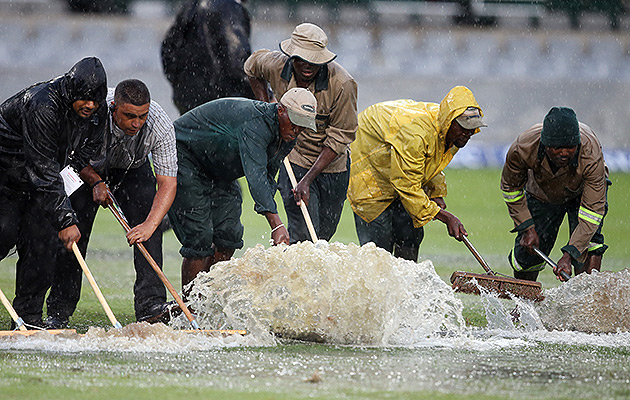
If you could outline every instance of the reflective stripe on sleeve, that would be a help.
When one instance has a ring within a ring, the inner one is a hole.
[[[505,202],[512,203],[510,202],[515,202],[519,200],[524,197],[524,190],[522,189],[518,191],[506,192],[508,191],[502,191],[502,192]]]
[[[587,250],[589,252],[591,252],[603,247],[603,244],[595,243],[591,242],[590,244],[589,242],[589,246]]]
[[[545,267],[545,262],[528,267],[524,267],[520,265],[516,259],[514,250],[512,250],[509,255],[509,260],[510,264],[514,271],[519,271],[534,272],[543,270]]]
[[[510,253],[510,263],[512,267],[515,271],[522,271],[522,268],[517,261],[514,254],[516,252],[512,251]]]
[[[603,217],[603,215],[598,214],[590,210],[589,210],[582,206],[580,206],[578,214],[578,217],[582,219],[595,225],[600,225],[602,221]]]

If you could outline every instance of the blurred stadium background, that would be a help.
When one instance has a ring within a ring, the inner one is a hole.
[[[379,101],[402,98],[439,102],[452,86],[465,85],[472,89],[484,111],[489,126],[456,157],[453,165],[473,168],[501,166],[504,151],[516,135],[542,119],[552,105],[565,105],[575,109],[580,120],[590,125],[601,138],[611,170],[630,171],[630,18],[630,0],[432,1],[369,1],[295,0],[275,1],[251,0],[246,3],[252,17],[252,49],[277,47],[279,42],[288,37],[296,24],[306,21],[318,24],[328,33],[331,50],[338,54],[338,60],[359,82],[359,110]],[[100,57],[107,69],[110,87],[123,79],[133,77],[144,80],[149,86],[153,96],[175,120],[178,114],[171,101],[171,89],[163,74],[159,54],[161,41],[175,15],[179,0],[0,0],[0,102],[34,82],[49,79],[66,71],[80,58],[90,55]]]

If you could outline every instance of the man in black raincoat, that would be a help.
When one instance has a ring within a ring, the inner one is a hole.
[[[66,194],[60,171],[68,165],[77,173],[87,166],[92,154],[101,146],[106,120],[106,107],[101,107],[105,102],[107,91],[106,73],[99,59],[92,57],[83,59],[74,65],[68,73],[46,82],[36,84],[19,92],[0,105],[0,259],[5,258],[13,246],[17,246],[16,296],[12,305],[26,324],[41,326],[44,295],[51,282],[54,263],[49,258],[50,251],[43,251],[39,246],[54,248],[53,237],[57,236],[69,251],[81,235],[77,226],[77,217]]]
[[[254,98],[247,78],[243,70],[244,63],[251,53],[249,40],[250,34],[250,17],[242,2],[237,0],[189,0],[184,3],[162,44],[161,55],[164,72],[173,89],[173,101],[181,114],[214,99],[225,97],[241,97]]]

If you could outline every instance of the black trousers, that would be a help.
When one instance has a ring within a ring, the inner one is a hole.
[[[385,249],[395,256],[407,259],[416,262],[418,257],[419,248],[424,238],[424,231],[423,227],[415,228],[411,217],[404,207],[400,199],[396,199],[389,205],[387,209],[371,222],[369,224],[356,214],[354,214],[355,224],[358,238],[361,245],[372,242],[378,247]]]
[[[110,189],[120,205],[132,228],[145,220],[151,208],[156,191],[156,180],[148,161],[139,168],[127,170],[110,169],[108,180]],[[68,317],[73,314],[80,297],[82,277],[82,270],[74,255],[59,247],[51,291],[47,299],[48,315],[56,315],[62,317]],[[134,306],[136,318],[145,315],[150,307],[166,301],[166,292],[163,284],[156,273],[138,249],[134,245],[134,265],[136,273],[136,280],[134,286]],[[77,213],[79,221],[79,228],[82,236],[78,244],[81,253],[85,256],[95,217],[99,206],[92,200],[92,189],[84,184],[70,197],[73,208]],[[158,228],[144,245],[157,264],[162,268],[162,233]],[[124,230],[120,227],[120,235],[124,236]]]
[[[42,317],[42,307],[45,295],[52,281],[54,270],[54,265],[51,261],[50,254],[55,252],[61,244],[58,238],[58,233],[45,216],[40,207],[25,193],[11,191],[5,188],[0,190],[0,259],[4,259],[12,248],[16,246],[18,257],[16,265],[16,295],[13,301],[13,306],[19,316],[27,323],[38,324]]]
[[[581,202],[581,196],[565,203],[556,205],[543,202],[527,194],[527,204],[535,225],[535,229],[540,241],[540,249],[544,254],[549,255],[555,245],[560,228],[566,215],[568,220],[569,228],[569,236],[573,233],[579,222],[578,213]],[[545,268],[545,262],[538,256],[530,253],[519,243],[526,231],[522,231],[517,234],[514,248],[508,257],[509,263],[513,267],[515,278],[536,280],[539,272]],[[604,244],[604,235],[602,234],[603,220],[591,239],[591,243],[601,245],[595,250],[588,250],[590,255],[603,255],[608,246]],[[582,264],[573,259],[571,261],[574,268],[582,268]],[[604,216],[607,214],[608,204],[606,203]],[[515,261],[519,265],[515,267]]]
[[[334,173],[322,173],[317,176],[311,185],[309,203],[307,208],[318,238],[329,241],[336,231],[341,216],[349,182],[349,159],[346,172]],[[288,229],[291,244],[303,241],[312,240],[300,207],[296,205],[292,191],[292,186],[283,163],[280,169],[278,177],[278,188],[281,194],[287,216]],[[298,183],[309,170],[291,163],[291,165]]]

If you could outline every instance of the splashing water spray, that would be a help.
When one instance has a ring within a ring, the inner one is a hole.
[[[354,244],[329,243],[321,240],[315,243],[305,242],[290,246],[281,245],[266,249],[261,244],[249,250],[240,258],[216,264],[210,272],[201,274],[193,281],[188,304],[197,314],[201,327],[246,329],[250,335],[312,340],[340,344],[385,345],[406,345],[428,336],[446,333],[460,333],[466,325],[462,316],[463,305],[450,288],[436,273],[430,261],[417,263],[393,257],[390,253],[371,244],[360,247]],[[173,324],[184,323],[178,319]]]

